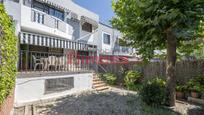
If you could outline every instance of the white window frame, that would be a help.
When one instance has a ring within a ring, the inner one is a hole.
[[[111,34],[103,31],[102,34],[102,43],[107,45],[111,45]],[[104,43],[104,34],[106,34],[110,36],[110,44]]]

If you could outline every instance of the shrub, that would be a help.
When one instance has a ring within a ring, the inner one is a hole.
[[[162,105],[166,104],[167,100],[166,92],[166,88],[165,86],[166,82],[163,80],[158,78],[154,78],[154,79],[147,81],[143,86],[140,92],[141,99],[147,104],[150,105]]]
[[[113,74],[111,73],[106,73],[102,75],[103,78],[106,82],[107,83],[110,85],[114,85],[116,82],[117,77]]]
[[[191,91],[197,92],[200,93],[202,92],[204,88],[204,84],[200,84],[203,82],[201,77],[196,77],[191,79],[187,82],[187,84],[188,90]]]
[[[187,86],[185,85],[177,85],[176,87],[176,91],[183,92],[185,92],[187,88]]]
[[[13,24],[9,17],[5,12],[4,8],[2,4],[0,4],[0,106],[3,102],[11,92],[14,86],[15,82],[16,70],[17,52],[17,47],[16,49],[17,43],[17,38],[16,40]]]
[[[186,84],[182,84],[178,81],[177,81],[176,85],[176,89],[175,87],[176,91],[181,92],[186,92],[187,90],[187,85]]]
[[[125,86],[126,86],[128,90],[138,90],[140,87],[140,83],[141,75],[138,71],[134,71],[130,70],[131,71],[127,71],[126,74],[125,79],[124,77]]]

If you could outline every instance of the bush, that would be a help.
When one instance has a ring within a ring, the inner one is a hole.
[[[117,78],[114,74],[110,73],[106,73],[102,75],[103,78],[106,82],[107,83],[110,85],[112,85],[116,84],[116,80]]]
[[[185,85],[177,85],[176,87],[176,91],[183,92],[185,92],[187,88],[187,86]]]
[[[146,82],[143,86],[140,92],[141,99],[147,104],[150,105],[163,105],[167,104],[166,101],[167,103],[166,89],[165,84],[167,83],[163,80],[158,78],[155,78],[151,80]]]
[[[126,74],[126,75],[124,79],[125,85],[126,86],[128,90],[136,90],[140,89],[141,84],[140,86],[141,75],[138,71],[134,71],[130,70],[131,71],[127,71]]]
[[[3,102],[11,92],[13,89],[15,82],[16,70],[17,52],[17,47],[16,49],[17,43],[17,38],[16,40],[13,24],[9,17],[5,12],[4,8],[2,4],[0,4],[0,106]]]
[[[200,93],[202,92],[204,88],[203,84],[200,84],[200,83],[197,78],[193,78],[191,79],[187,82],[187,86],[189,91],[192,91]]]
[[[178,81],[177,80],[176,87],[177,88],[175,88],[177,92],[186,92],[187,90],[187,85],[186,84],[182,84]]]

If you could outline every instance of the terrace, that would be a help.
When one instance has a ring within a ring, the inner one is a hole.
[[[51,74],[54,75],[53,73],[63,74],[64,73],[73,73],[84,72],[88,72],[92,71],[96,69],[96,63],[97,47],[94,45],[87,44],[70,41],[59,38],[55,38],[43,35],[40,35],[32,33],[22,32],[20,35],[19,58],[18,69],[20,73],[20,77],[21,76],[25,75],[27,77],[33,73],[35,75]]]

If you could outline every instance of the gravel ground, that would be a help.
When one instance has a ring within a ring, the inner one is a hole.
[[[108,91],[97,93],[99,92],[92,91],[84,92],[56,100],[52,102],[37,104],[33,105],[31,108],[35,108],[31,110],[33,111],[33,115],[165,115],[177,115],[178,113],[168,109],[157,108],[153,108],[147,105],[144,105],[140,100],[137,93],[129,91],[113,88],[113,89]],[[202,107],[200,113],[198,111],[199,107],[194,105],[190,105],[185,103],[177,103],[176,109],[173,110],[183,113],[185,115],[204,115],[202,112]],[[19,111],[23,112],[22,108],[15,108],[15,115],[24,115]],[[193,111],[188,111],[191,110]]]

